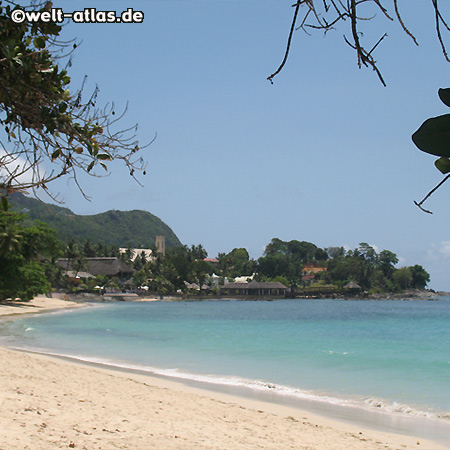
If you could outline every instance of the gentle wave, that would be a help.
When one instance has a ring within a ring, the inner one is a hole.
[[[66,358],[78,361],[145,373],[160,376],[201,383],[247,389],[290,399],[324,403],[342,407],[359,408],[373,411],[374,409],[387,414],[399,415],[420,418],[444,420],[450,422],[450,412],[434,411],[425,411],[397,402],[391,403],[379,398],[367,398],[357,399],[341,398],[314,392],[254,379],[250,379],[233,376],[225,376],[184,372],[177,369],[163,369],[154,367],[123,363],[102,358],[89,357],[81,355],[74,355],[27,348],[15,347],[15,349],[50,356]]]
[[[396,414],[399,414],[417,417],[421,417],[429,419],[439,419],[443,420],[450,421],[450,413],[441,412],[433,411],[425,411],[417,409],[405,404],[397,403],[399,402],[388,403],[381,399],[373,398],[368,398],[364,400],[365,404],[371,408],[377,408],[385,412]]]

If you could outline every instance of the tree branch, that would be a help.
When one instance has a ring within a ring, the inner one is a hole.
[[[295,6],[295,10],[288,39],[286,51],[282,62],[277,70],[267,78],[271,83],[272,85],[273,83],[273,78],[279,73],[280,73],[284,66],[287,60],[290,50],[291,43],[292,37],[294,31],[298,13],[300,6],[303,2],[308,0],[299,0]]]
[[[434,214],[430,211],[425,209],[421,206],[436,190],[440,187],[450,178],[450,174],[449,174],[439,183],[418,203],[415,201],[414,200],[414,204],[420,208],[420,209],[426,213],[430,214]]]
[[[305,4],[308,8],[299,27],[307,33],[306,28],[318,30],[322,30],[326,33],[331,30],[340,22],[344,22],[350,17],[349,33],[352,37],[344,40],[357,52],[357,61],[358,67],[371,67],[376,73],[382,84],[387,86],[373,56],[373,52],[379,44],[387,35],[386,32],[368,53],[362,41],[362,33],[358,30],[360,22],[374,19],[377,15],[378,9],[388,21],[396,20],[405,34],[411,38],[415,45],[419,43],[413,34],[406,26],[399,9],[398,0],[393,0],[393,15],[383,5],[381,0],[300,0],[294,4],[295,10],[284,58],[278,69],[267,78],[272,83],[274,78],[285,66],[291,47],[291,42],[300,6]],[[444,57],[450,62],[450,58],[447,52],[442,33],[444,27],[450,34],[450,26],[442,16],[437,0],[430,0],[433,6],[435,14],[435,25],[437,37]],[[375,13],[366,17],[357,16],[357,9],[365,5],[376,9]],[[306,23],[307,18],[313,18],[311,23]]]

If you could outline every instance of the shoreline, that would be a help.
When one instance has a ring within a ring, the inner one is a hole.
[[[195,386],[165,377],[124,369],[107,367],[75,360],[0,348],[1,371],[0,398],[4,398],[0,426],[8,430],[7,436],[0,438],[0,448],[27,448],[25,441],[29,442],[30,448],[50,449],[70,446],[107,449],[188,448],[275,448],[349,449],[407,448],[445,449],[444,446],[415,437],[387,433],[342,421],[332,420],[310,410],[246,397],[233,393],[221,392],[199,383]],[[4,314],[5,309],[0,306],[0,315],[12,320],[23,314],[49,312],[56,309],[80,307],[86,304],[49,299],[48,308],[34,301],[12,314]],[[158,426],[153,426],[156,417]]]
[[[332,420],[306,410],[194,387],[164,378],[84,364],[66,359],[0,348],[1,362],[8,361],[8,368],[2,368],[0,392],[4,398],[0,425],[9,431],[6,436],[0,438],[0,444],[9,449],[27,448],[26,442],[34,449],[51,449],[60,447],[87,448],[97,445],[104,449],[121,449],[146,450],[150,448],[184,448],[188,449],[227,448],[289,448],[325,450],[332,449],[407,449],[420,448],[440,450],[446,447],[434,442],[415,437],[376,431],[342,421]]]
[[[244,404],[250,402],[267,411],[271,411],[278,415],[285,410],[292,415],[299,414],[312,416],[316,417],[317,423],[324,421],[335,424],[337,429],[342,426],[356,428],[377,433],[405,436],[415,436],[416,441],[430,440],[439,445],[448,445],[448,434],[450,430],[450,421],[443,418],[399,413],[356,404],[350,400],[347,404],[335,403],[334,399],[327,396],[315,398],[302,398],[279,395],[271,389],[276,389],[276,385],[270,386],[268,390],[263,390],[243,385],[233,385],[218,383],[187,377],[183,374],[178,375],[174,374],[161,373],[156,369],[147,369],[105,361],[86,359],[82,357],[77,357],[18,348],[12,350],[35,355],[41,358],[47,358],[106,371],[112,373],[119,373],[125,376],[137,377],[156,386],[170,386],[183,391],[191,391],[214,398],[222,399],[226,397],[235,403]]]
[[[348,300],[363,301],[372,300],[382,301],[386,300],[405,301],[436,301],[444,297],[450,297],[450,292],[436,291],[429,289],[409,289],[396,293],[371,294],[363,295],[359,294],[347,295],[332,293],[316,295],[308,295],[304,296],[298,295],[290,297],[271,296],[227,295],[216,295],[208,294],[200,295],[196,294],[164,295],[165,296],[151,295],[123,294],[117,293],[109,294],[107,293],[102,295],[93,293],[73,294],[70,297],[77,302],[97,302],[102,303],[118,301],[131,302],[170,301],[211,301],[215,300],[226,301],[266,301],[289,300],[314,300],[318,299],[341,300],[345,301]]]
[[[67,300],[56,297],[38,296],[29,301],[14,301],[0,302],[0,320],[8,319],[13,320],[19,316],[26,314],[37,314],[48,313],[53,311],[69,309],[74,309],[88,306],[88,304],[83,302]]]

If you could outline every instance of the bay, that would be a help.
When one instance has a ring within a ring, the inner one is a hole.
[[[216,301],[186,302],[118,302],[89,308],[23,318],[1,325],[1,333],[9,346],[101,363],[220,386],[243,388],[255,392],[270,393],[272,401],[303,400],[361,408],[393,414],[438,419],[450,424],[450,298],[444,297],[437,301],[341,300]]]

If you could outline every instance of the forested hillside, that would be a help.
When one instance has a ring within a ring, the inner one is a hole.
[[[114,245],[118,247],[124,247],[129,246],[139,248],[147,248],[153,246],[157,235],[164,235],[167,248],[182,245],[172,229],[160,219],[152,214],[143,210],[125,211],[109,211],[94,215],[76,215],[70,209],[42,202],[15,192],[10,198],[12,210],[26,213],[31,220],[40,220],[48,224],[57,231],[59,238],[66,243],[73,239],[80,242],[88,239],[93,242],[101,241],[108,245]]]

